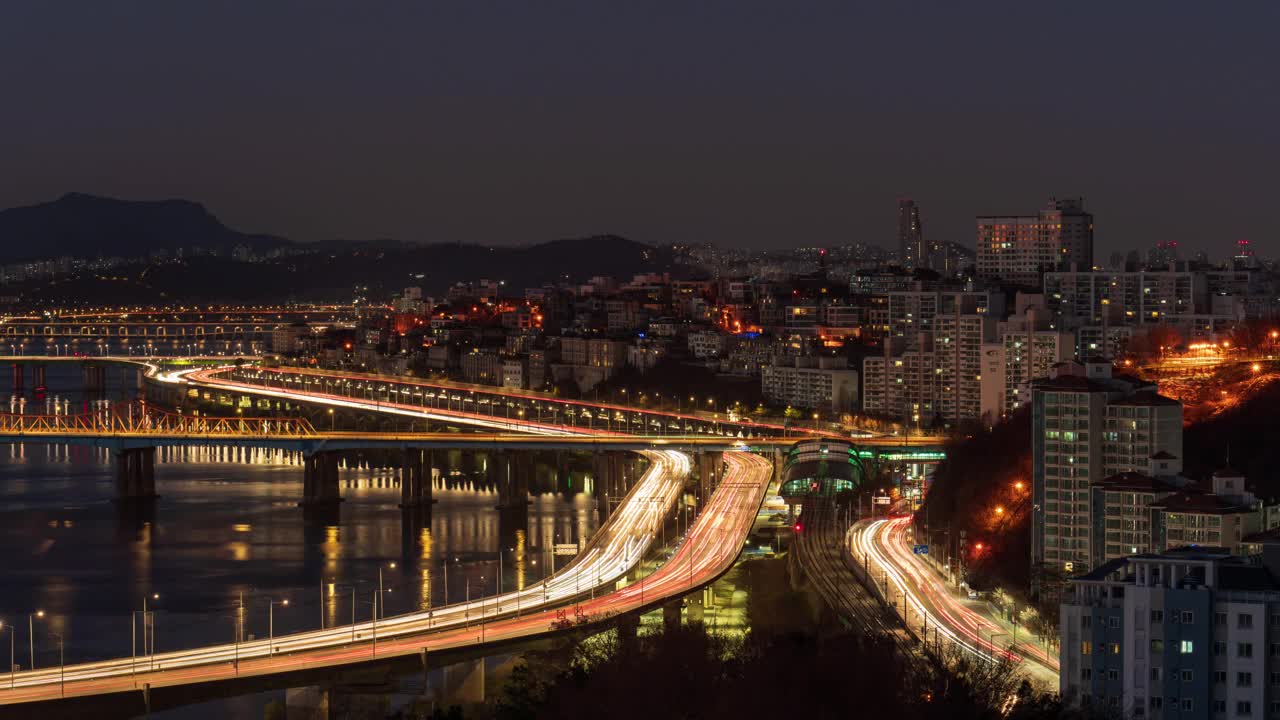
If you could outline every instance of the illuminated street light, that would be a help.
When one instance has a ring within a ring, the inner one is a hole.
[[[274,634],[273,619],[273,615],[274,607],[278,604],[285,608],[290,604],[287,598],[281,601],[269,600],[269,633],[268,654],[274,654],[275,649],[273,643]]]

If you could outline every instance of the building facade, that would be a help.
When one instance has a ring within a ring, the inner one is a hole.
[[[1033,492],[1031,561],[1034,568],[1044,566],[1069,574],[1084,572],[1096,563],[1101,551],[1092,543],[1095,513],[1091,503],[1091,483],[1129,471],[1146,472],[1155,454],[1181,457],[1181,404],[1157,395],[1155,385],[1129,376],[1114,376],[1109,362],[1068,363],[1057,365],[1052,376],[1032,384],[1032,434]],[[1176,434],[1169,429],[1174,416],[1179,424]]]
[[[1084,576],[1073,579],[1060,611],[1060,691],[1067,704],[1097,706],[1126,717],[1159,720],[1254,719],[1280,717],[1280,586],[1276,581],[1274,561],[1265,554],[1261,562],[1233,556],[1221,549],[1189,547],[1161,554],[1144,554],[1112,560]]]
[[[819,366],[805,366],[813,358],[795,358],[792,364],[772,364],[761,367],[761,386],[763,395],[772,403],[789,405],[794,407],[842,413],[854,410],[858,399],[858,371],[826,361]]]
[[[985,216],[977,218],[977,273],[980,277],[1027,285],[1040,286],[1044,272],[1062,269],[1089,270],[1092,265],[1094,217],[1083,210],[1083,202],[1079,199],[1052,200],[1035,216]]]

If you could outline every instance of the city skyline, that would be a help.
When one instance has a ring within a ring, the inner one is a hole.
[[[1165,5],[1155,18],[1141,8],[1113,7],[1070,15],[1026,6],[825,8],[787,15],[761,3],[691,9],[505,7],[506,15],[440,7],[362,14],[334,8],[174,7],[144,14],[86,4],[75,14],[37,6],[10,9],[0,31],[14,102],[0,123],[0,144],[10,171],[0,185],[0,207],[23,205],[78,191],[135,199],[183,197],[204,203],[233,227],[307,240],[343,238],[511,245],[610,232],[653,244],[705,242],[752,247],[822,246],[861,241],[893,247],[896,198],[909,195],[920,204],[931,242],[973,243],[973,217],[1039,208],[1048,196],[1082,196],[1098,220],[1098,255],[1176,240],[1188,255],[1250,238],[1264,253],[1280,228],[1267,209],[1269,168],[1277,158],[1275,82],[1249,70],[1276,64],[1276,48],[1264,35],[1277,9]],[[1088,40],[1089,53],[1040,53]],[[1019,88],[1013,109],[1000,100],[1008,88]],[[287,54],[275,40],[290,36]]]

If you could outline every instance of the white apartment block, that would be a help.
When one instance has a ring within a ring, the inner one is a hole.
[[[1052,377],[1034,382],[1032,394],[1033,506],[1032,517],[1032,566],[1045,565],[1069,574],[1087,571],[1101,554],[1092,541],[1095,514],[1091,504],[1091,484],[1122,472],[1148,470],[1153,456],[1162,453],[1181,458],[1181,404],[1156,394],[1154,384],[1127,376],[1113,376],[1108,362],[1069,363],[1057,365]]]
[[[825,362],[825,367],[803,366],[809,358],[796,358],[791,365],[770,364],[761,367],[761,385],[764,396],[773,403],[790,405],[795,407],[843,413],[855,409],[858,397],[858,374],[856,370],[837,366],[833,363]]]
[[[939,417],[952,423],[983,418],[983,349],[995,327],[995,320],[983,314],[936,316],[931,321],[932,333],[923,333],[914,347],[893,353],[894,342],[886,340],[884,356],[863,358],[863,411],[892,417],[903,417],[913,422],[928,423]]]
[[[1100,707],[1124,717],[1157,720],[1257,720],[1280,717],[1280,591],[1271,547],[1265,548],[1261,561],[1232,556],[1221,549],[1189,547],[1160,554],[1147,554],[1115,559],[1072,581],[1060,613],[1060,691],[1067,704]]]

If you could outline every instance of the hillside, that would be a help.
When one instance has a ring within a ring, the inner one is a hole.
[[[612,235],[551,242],[525,247],[493,248],[455,244],[414,246],[395,243],[358,243],[327,251],[306,252],[308,245],[297,246],[305,252],[269,261],[249,263],[206,257],[156,263],[138,263],[103,274],[88,272],[54,281],[29,283],[21,287],[23,303],[69,305],[86,302],[101,304],[143,304],[182,301],[218,301],[230,298],[245,302],[292,300],[348,300],[355,285],[367,286],[370,298],[388,297],[410,286],[420,286],[427,295],[441,297],[454,281],[485,279],[504,281],[515,296],[526,288],[558,281],[583,281],[598,274],[628,279],[637,273],[679,271],[670,252]]]
[[[242,233],[228,228],[200,204],[184,200],[128,201],[70,192],[55,201],[0,211],[0,263],[22,262],[66,256],[88,258],[103,256],[142,257],[154,250],[199,247],[225,254],[239,244],[260,251],[288,243],[280,238]]]

